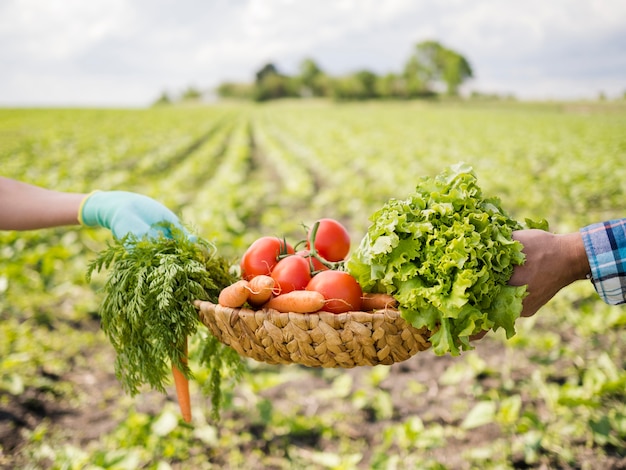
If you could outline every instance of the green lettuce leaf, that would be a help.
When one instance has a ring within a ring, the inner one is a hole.
[[[421,178],[414,192],[405,199],[391,199],[370,217],[371,224],[365,236],[346,264],[346,268],[367,292],[384,292],[392,295],[397,299],[402,317],[416,327],[427,327],[432,333],[430,340],[436,354],[459,355],[461,350],[472,349],[468,338],[485,330],[504,328],[507,338],[515,335],[515,322],[521,312],[526,288],[507,286],[515,265],[521,265],[524,261],[521,244],[512,239],[512,232],[524,228],[504,211],[498,198],[484,197],[472,168],[463,162],[448,168],[434,178]],[[547,229],[546,221],[537,223],[527,219],[525,225]]]

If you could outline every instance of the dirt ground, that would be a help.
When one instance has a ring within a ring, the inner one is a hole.
[[[17,468],[24,463],[20,454],[24,441],[24,430],[33,430],[42,422],[47,422],[51,430],[81,430],[68,436],[69,443],[82,447],[111,431],[119,424],[119,396],[122,392],[114,374],[106,371],[72,369],[64,377],[52,377],[72,382],[81,398],[76,406],[72,401],[56,399],[45,390],[28,389],[20,396],[0,395],[0,442],[5,454],[0,453],[0,468]],[[471,401],[471,384],[463,382],[443,387],[437,379],[457,360],[448,356],[439,357],[425,351],[406,361],[392,366],[390,374],[379,385],[389,392],[394,408],[394,419],[416,415],[426,423],[458,424],[459,418],[451,412],[460,397]],[[501,435],[497,425],[487,424],[474,429],[460,438],[449,441],[447,446],[433,450],[432,457],[450,469],[467,469],[462,459],[463,451],[490,443]],[[277,407],[289,409],[293,404],[287,389],[297,387],[301,390],[312,390],[330,386],[320,375],[313,372],[307,376],[309,383],[284,383],[262,393]],[[497,369],[508,359],[501,344],[486,338],[479,343],[476,350],[480,357],[487,361],[489,367]],[[366,419],[365,425],[346,427],[354,439],[373,443],[388,422]],[[579,461],[577,466],[560,468],[626,469],[626,459],[619,456],[608,456],[599,461],[597,456],[590,453],[587,461]],[[174,400],[171,396],[155,394],[142,402],[143,411],[158,411],[166,400]],[[418,401],[406,395],[408,381],[417,381],[427,388]],[[532,374],[532,365],[523,358],[516,358],[512,374]],[[344,371],[352,376],[354,388],[358,388],[368,368],[356,368]],[[251,434],[259,438],[249,443],[250,448],[263,448],[262,434],[250,429]],[[316,450],[324,451],[322,439],[301,444]],[[479,381],[482,386],[489,387],[490,376],[479,376],[472,379]],[[531,468],[521,460],[510,462],[511,468]],[[113,361],[113,353],[98,351],[98,354],[110,354]],[[532,468],[555,468],[543,465]],[[311,406],[331,406],[318,403]]]

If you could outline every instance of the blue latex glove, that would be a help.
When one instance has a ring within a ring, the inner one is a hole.
[[[145,234],[155,238],[162,232],[167,238],[172,236],[166,227],[152,227],[153,224],[164,221],[170,222],[181,229],[186,233],[177,216],[163,205],[151,198],[140,194],[123,191],[97,191],[87,196],[83,201],[79,210],[79,220],[81,224],[88,226],[98,226],[110,229],[114,237],[120,239],[130,233],[141,239]]]

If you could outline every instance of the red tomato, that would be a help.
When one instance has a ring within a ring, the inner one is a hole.
[[[321,293],[327,301],[322,310],[334,313],[342,313],[350,311],[359,311],[361,307],[362,290],[355,278],[345,271],[327,270],[316,274],[307,285],[306,290],[313,290]]]
[[[241,260],[241,275],[243,279],[249,280],[258,275],[270,275],[272,270],[278,262],[279,255],[287,253],[291,254],[295,253],[293,247],[280,238],[276,237],[265,236],[258,239],[250,245],[244,254]]]
[[[314,244],[315,248],[321,257],[328,261],[335,262],[344,260],[348,254],[350,249],[350,237],[346,228],[339,222],[333,219],[327,218],[319,219],[319,226],[316,233]],[[307,248],[310,248],[310,246],[313,226],[309,231],[307,238]]]
[[[279,294],[287,293],[296,290],[304,290],[311,279],[311,274],[308,260],[300,256],[294,256],[284,257],[277,263],[271,273],[271,277],[275,280]]]
[[[324,265],[321,261],[314,257],[310,256],[310,250],[304,249],[305,250],[300,250],[295,254],[306,259],[310,266],[312,262],[312,271],[321,271],[329,269],[326,265]]]

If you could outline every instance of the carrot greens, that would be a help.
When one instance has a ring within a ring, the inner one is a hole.
[[[110,269],[104,288],[104,297],[101,304],[101,327],[116,351],[115,368],[116,375],[127,392],[134,396],[144,384],[163,393],[170,379],[173,366],[188,379],[193,378],[187,362],[186,349],[186,338],[199,334],[198,328],[200,324],[197,311],[193,304],[194,299],[217,301],[220,290],[234,281],[229,262],[218,255],[213,244],[200,238],[191,240],[182,230],[168,226],[171,237],[147,238],[138,239],[130,236],[111,242],[89,265],[87,275],[89,281],[95,271]],[[209,369],[211,380],[206,387],[214,405],[219,405],[222,379],[229,370],[241,371],[241,360],[237,354],[231,354],[228,347],[211,341],[210,355],[202,354],[200,363]]]

